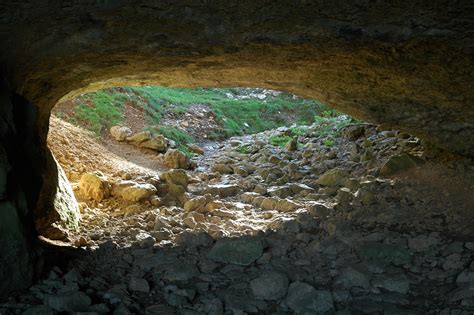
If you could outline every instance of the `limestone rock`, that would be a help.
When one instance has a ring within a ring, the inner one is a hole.
[[[370,284],[369,279],[366,274],[352,267],[346,267],[335,280],[335,286],[339,286],[345,289],[350,289],[353,287],[357,287],[362,288],[366,290],[370,288]]]
[[[146,183],[138,183],[131,181],[125,180],[119,182],[114,185],[112,192],[113,195],[118,196],[122,198],[127,201],[131,201],[136,202],[144,200],[149,198],[157,192],[157,189],[153,185]]]
[[[53,295],[48,296],[46,300],[47,305],[53,309],[60,312],[75,312],[88,311],[88,309],[91,304],[91,300],[89,296],[82,292],[69,291],[64,293],[57,293]]]
[[[110,186],[106,178],[100,175],[95,174],[91,173],[86,173],[80,178],[79,186],[82,192],[86,198],[92,199],[97,201],[101,201],[104,199],[109,197],[110,193]]]
[[[195,144],[191,143],[187,144],[188,149],[192,152],[197,154],[202,155],[204,154],[204,149]]]
[[[355,140],[364,135],[365,131],[365,126],[363,125],[349,125],[344,128],[342,132],[343,137],[344,137],[350,140]]]
[[[129,289],[132,291],[136,291],[140,292],[147,293],[151,290],[150,289],[148,282],[145,279],[132,277],[130,280],[129,285]]]
[[[309,212],[312,216],[320,217],[324,217],[328,216],[330,212],[330,208],[325,205],[321,203],[314,203],[310,205],[307,208]]]
[[[295,151],[297,150],[298,140],[297,142],[297,137],[293,137],[292,139],[287,142],[285,146],[285,150],[290,151]]]
[[[232,167],[228,164],[222,163],[215,163],[212,168],[213,171],[222,174],[231,174],[234,172]]]
[[[405,294],[409,291],[410,285],[409,279],[406,275],[401,272],[396,274],[392,274],[384,275],[386,274],[378,275],[372,282],[375,287],[379,287],[391,292],[395,292]]]
[[[334,304],[332,296],[330,292],[325,290],[317,290],[312,286],[303,282],[296,281],[296,282],[291,283],[288,289],[288,293],[283,303],[297,314],[332,314],[334,311]]]
[[[339,186],[344,185],[347,180],[349,176],[349,172],[346,170],[338,168],[335,168],[328,171],[319,177],[320,178],[316,181],[319,185],[326,186]]]
[[[205,193],[207,193],[213,195],[218,195],[221,197],[229,197],[234,196],[239,192],[240,188],[239,186],[232,184],[218,184],[214,185],[209,185],[205,191]]]
[[[380,174],[384,176],[388,176],[396,174],[407,170],[423,163],[423,160],[415,156],[405,153],[398,155],[392,157],[384,164],[380,170]]]
[[[264,272],[262,275],[254,279],[250,282],[250,286],[254,295],[258,298],[269,300],[276,300],[281,298],[285,296],[287,291],[289,281],[286,275],[276,272]]]
[[[395,265],[405,265],[411,263],[411,253],[407,249],[397,245],[385,244],[377,242],[366,242],[357,248],[358,255],[364,260],[377,263],[383,265],[387,265],[391,263]]]
[[[190,199],[187,201],[185,203],[183,207],[186,212],[196,211],[199,212],[203,210],[206,205],[207,201],[206,197],[202,196],[198,196],[198,197]]]
[[[180,200],[181,203],[183,201],[181,200],[188,189],[187,187],[188,185],[189,179],[185,171],[181,169],[175,169],[165,172],[160,175],[160,179],[166,183],[164,186],[165,190],[165,194],[168,199]]]
[[[154,150],[158,152],[165,152],[167,148],[168,144],[168,143],[167,139],[163,136],[162,135],[158,135],[152,139],[144,141],[139,144],[140,147],[149,149]]]
[[[176,149],[169,149],[162,157],[162,161],[165,166],[169,168],[176,169],[188,169],[190,166],[190,162],[188,157],[182,152]]]
[[[54,200],[54,207],[56,211],[59,215],[63,223],[68,227],[73,229],[78,227],[79,221],[81,217],[79,206],[76,199],[71,186],[65,175],[64,171],[58,163],[58,181],[57,188]]]
[[[228,263],[245,266],[250,264],[259,258],[263,254],[264,245],[263,240],[257,237],[244,236],[239,238],[229,238],[219,239],[213,246],[208,254],[208,258],[217,262]]]
[[[181,169],[175,169],[165,172],[164,172],[160,175],[160,179],[168,184],[173,184],[182,186],[187,187],[187,186],[189,182],[189,178],[185,171]]]
[[[126,138],[127,141],[132,142],[137,145],[139,145],[144,142],[152,139],[152,136],[150,132],[148,131],[144,131],[137,133]]]
[[[130,128],[123,126],[112,126],[110,129],[110,134],[118,141],[125,141],[127,137],[128,137],[132,134],[132,130]]]

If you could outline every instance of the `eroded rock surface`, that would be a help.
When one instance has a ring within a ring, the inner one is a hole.
[[[116,171],[108,166],[104,168],[111,184],[124,180],[145,183],[158,188],[154,195],[147,200],[123,202],[122,198],[112,195],[99,202],[80,198],[83,220],[73,243],[85,251],[65,266],[55,268],[27,294],[17,296],[0,307],[1,312],[63,310],[97,312],[167,313],[228,314],[245,312],[251,314],[331,314],[336,313],[381,314],[390,312],[404,314],[467,314],[473,311],[472,297],[474,246],[472,242],[473,222],[468,219],[472,197],[468,192],[474,188],[474,166],[471,159],[451,158],[423,146],[417,138],[391,130],[382,130],[368,124],[348,126],[348,130],[359,129],[357,133],[344,133],[329,146],[315,124],[299,137],[296,151],[290,151],[270,144],[269,138],[289,132],[284,128],[228,140],[218,149],[193,158],[198,167],[194,170],[177,169],[162,171],[128,168]],[[408,155],[423,161],[388,176],[381,171],[391,158]],[[209,193],[208,188],[218,186],[239,188],[229,194]],[[233,171],[221,173],[214,171],[214,163],[224,163]],[[448,186],[451,199],[446,199],[444,193]],[[67,166],[66,173],[79,180]],[[249,149],[242,154],[241,145]]]

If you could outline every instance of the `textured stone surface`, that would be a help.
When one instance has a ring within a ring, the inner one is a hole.
[[[39,142],[34,130],[35,110],[33,106],[20,97],[9,92],[0,81],[0,217],[0,298],[5,296],[10,291],[28,287],[31,283],[33,276],[33,265],[36,260],[35,241],[34,212],[40,193],[43,156],[39,152]],[[36,160],[32,158],[37,154]]]
[[[260,257],[263,252],[263,240],[256,237],[243,237],[234,239],[230,238],[226,239],[219,239],[209,252],[208,258],[217,262],[230,263],[238,265],[249,265]]]
[[[273,1],[262,5],[259,1],[213,2],[178,1],[174,2],[126,1],[51,1],[40,3],[30,1],[4,3],[0,5],[0,42],[5,49],[0,50],[0,74],[17,94],[2,93],[0,105],[0,196],[3,207],[0,212],[0,223],[5,215],[11,221],[7,228],[0,230],[0,242],[13,238],[16,245],[1,252],[0,260],[7,262],[25,252],[30,254],[35,233],[33,229],[33,212],[37,230],[41,231],[60,218],[52,206],[57,190],[57,170],[53,159],[45,145],[50,111],[60,98],[68,98],[90,90],[110,86],[156,84],[172,86],[256,86],[288,91],[299,95],[318,99],[357,117],[401,129],[426,139],[439,146],[461,154],[474,155],[474,122],[473,53],[474,5],[470,0],[451,3],[439,1],[383,2]],[[14,270],[2,269],[0,292],[28,285],[31,272],[28,255]],[[25,277],[21,284],[13,279],[17,276]]]
[[[273,1],[264,5],[254,1],[197,3],[193,1],[163,2],[136,1],[98,2],[73,0],[66,3],[50,2],[39,5],[31,0],[3,5],[0,26],[1,41],[5,49],[0,52],[0,63],[13,86],[27,98],[41,106],[45,125],[49,109],[64,95],[72,91],[72,95],[100,87],[133,84],[160,84],[178,86],[258,86],[284,90],[319,99],[359,117],[397,127],[426,138],[453,151],[474,154],[472,145],[474,113],[471,104],[473,99],[472,56],[474,37],[469,35],[474,28],[473,4],[467,0],[454,3],[417,1],[392,4],[381,2],[374,3],[361,0],[349,2],[303,2]]]

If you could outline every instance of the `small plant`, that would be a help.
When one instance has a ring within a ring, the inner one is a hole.
[[[238,147],[237,151],[240,153],[245,154],[249,154],[250,152],[250,145],[248,144],[244,145],[242,145]]]
[[[285,147],[285,145],[293,138],[290,136],[285,135],[283,136],[270,136],[269,139],[270,144],[283,148]]]
[[[332,139],[327,138],[322,141],[323,145],[327,146],[328,147],[332,147],[335,143],[336,142]]]

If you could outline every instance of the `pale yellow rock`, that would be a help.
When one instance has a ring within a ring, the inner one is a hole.
[[[79,185],[81,191],[86,198],[91,199],[98,201],[101,201],[106,198],[110,197],[110,186],[105,177],[90,173],[85,173],[87,174],[82,175]]]

